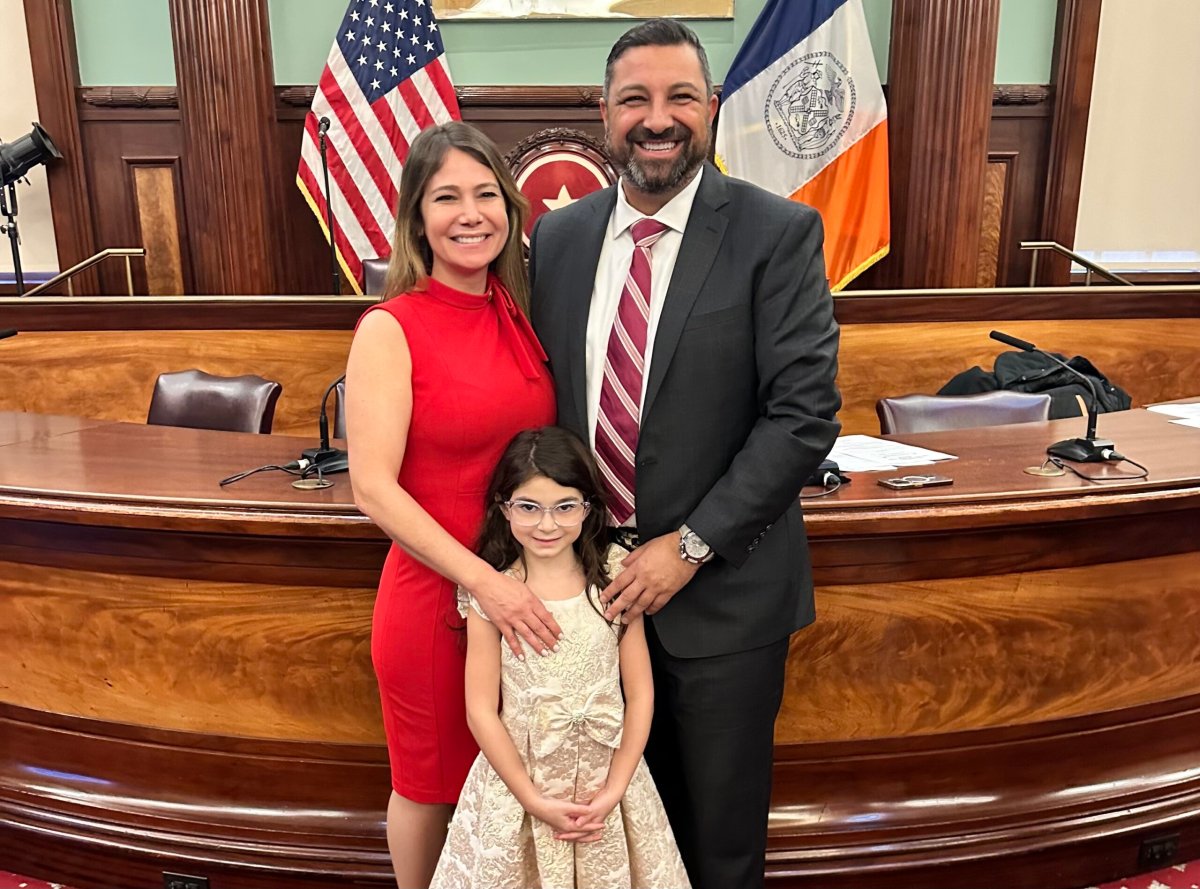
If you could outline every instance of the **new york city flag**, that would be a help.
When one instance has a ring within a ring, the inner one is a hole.
[[[715,148],[717,163],[727,173],[819,210],[825,227],[825,258],[831,289],[838,290],[887,253],[890,243],[886,106],[860,0],[768,0],[738,53],[724,82]]]

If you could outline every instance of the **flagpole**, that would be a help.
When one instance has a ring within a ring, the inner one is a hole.
[[[326,135],[330,125],[329,117],[321,117],[319,121],[319,146],[323,172],[328,234],[329,239],[333,288],[332,293],[336,296],[341,294],[340,276],[336,253],[334,220],[332,208],[332,198],[330,190],[328,165],[326,153]]]

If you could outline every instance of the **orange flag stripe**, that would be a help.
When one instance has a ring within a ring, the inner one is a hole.
[[[885,119],[822,170],[818,175],[792,194],[791,199],[817,208],[821,213],[825,229],[825,253],[826,271],[833,291],[840,290],[860,273],[887,253],[890,240],[889,191],[874,184],[887,181],[888,169],[887,125]]]

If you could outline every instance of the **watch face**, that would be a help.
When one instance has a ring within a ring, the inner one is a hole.
[[[694,558],[702,558],[709,552],[710,548],[695,532],[691,532],[683,538],[684,547],[688,555]]]

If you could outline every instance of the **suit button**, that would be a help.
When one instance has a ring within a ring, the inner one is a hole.
[[[773,523],[769,523],[764,529],[763,533],[765,534],[768,531],[773,527]]]
[[[747,549],[748,552],[752,552],[756,550],[757,546],[757,542],[750,544]]]
[[[653,465],[657,462],[656,458],[652,457],[645,457],[637,459],[637,467],[645,467]]]

